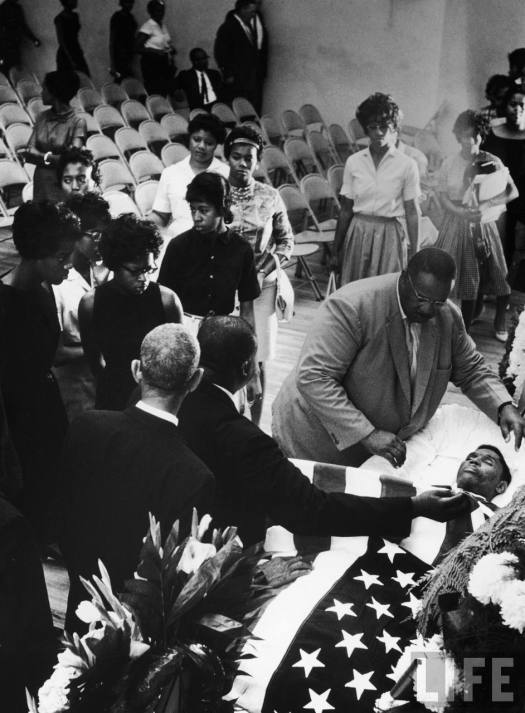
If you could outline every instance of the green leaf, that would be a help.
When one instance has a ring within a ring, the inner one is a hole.
[[[138,575],[144,579],[157,582],[160,582],[161,578],[161,567],[162,567],[160,554],[156,548],[150,533],[149,533],[141,549],[139,557],[139,563],[136,570]]]
[[[180,520],[176,520],[172,527],[164,544],[164,550],[163,561],[171,558],[175,550],[179,543],[180,529]]]

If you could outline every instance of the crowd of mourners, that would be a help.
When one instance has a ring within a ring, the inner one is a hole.
[[[76,0],[61,0],[64,9],[55,19],[58,43],[57,69],[45,76],[43,102],[51,107],[39,117],[20,159],[35,165],[33,200],[20,205],[14,216],[11,235],[20,260],[0,281],[0,487],[3,497],[0,510],[0,602],[1,662],[9,660],[14,693],[40,682],[55,648],[40,559],[63,557],[71,580],[65,628],[78,629],[74,614],[83,593],[79,578],[91,576],[99,558],[106,563],[116,589],[132,574],[150,511],[159,518],[164,531],[178,518],[187,529],[193,507],[213,514],[217,526],[237,525],[244,544],[260,542],[270,521],[304,534],[403,536],[416,515],[447,521],[470,507],[462,494],[434,490],[409,498],[371,499],[318,491],[288,460],[289,456],[355,467],[377,454],[399,468],[406,458],[406,439],[427,425],[451,380],[520,447],[525,428],[523,397],[516,404],[477,351],[469,332],[489,294],[495,298],[494,337],[505,342],[510,289],[525,292],[525,47],[509,54],[509,74],[492,76],[487,85],[488,107],[460,112],[452,127],[459,149],[438,167],[435,189],[443,215],[435,245],[420,249],[421,157],[401,140],[402,112],[391,96],[376,92],[359,104],[356,117],[370,143],[346,160],[331,262],[340,286],[318,309],[295,370],[287,377],[273,405],[273,439],[259,430],[268,362],[276,356],[278,271],[292,256],[295,236],[278,190],[254,177],[264,147],[261,133],[251,124],[228,129],[207,110],[216,102],[245,96],[260,111],[267,56],[267,33],[256,1],[239,0],[217,32],[215,55],[220,72],[208,68],[208,55],[198,47],[191,51],[192,69],[176,74],[174,46],[164,20],[164,3],[153,0],[146,5],[150,18],[140,29],[132,14],[133,0],[120,0],[121,9],[111,18],[110,64],[116,81],[133,74],[136,53],[147,92],[168,95],[183,89],[191,106],[203,108],[188,124],[189,156],[163,170],[148,220],[127,213],[113,218],[98,186],[96,161],[86,148],[87,126],[70,105],[79,88],[78,71],[90,74],[78,37],[80,26]],[[39,47],[16,0],[0,4],[3,71],[20,64],[20,43],[25,35]],[[504,472],[509,470],[496,446],[483,446],[469,458]]]

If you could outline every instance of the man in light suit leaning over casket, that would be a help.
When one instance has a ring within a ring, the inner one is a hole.
[[[504,386],[484,362],[465,330],[461,314],[448,298],[455,274],[455,263],[447,253],[434,247],[421,250],[410,261],[405,271],[352,282],[333,293],[319,310],[305,342],[297,366],[285,380],[273,406],[273,435],[287,456],[358,467],[372,454],[384,456],[395,466],[403,465],[406,452],[405,440],[425,425],[436,410],[451,380],[487,415],[498,423],[505,438],[513,433],[517,449],[521,445],[525,424]]]

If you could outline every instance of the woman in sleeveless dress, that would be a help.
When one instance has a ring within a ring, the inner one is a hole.
[[[156,260],[159,255],[162,240],[155,225],[148,221],[138,219],[135,215],[125,214],[114,220],[103,233],[99,245],[100,254],[106,267],[114,272],[113,279],[93,289],[82,298],[79,307],[79,322],[82,345],[96,381],[95,409],[121,410],[127,406],[135,387],[130,367],[131,361],[139,356],[140,346],[144,336],[156,326],[169,322],[181,323],[183,314],[180,302],[174,292],[151,281],[150,277],[157,269]]]

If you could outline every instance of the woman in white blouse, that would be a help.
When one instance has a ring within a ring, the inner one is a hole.
[[[164,23],[165,7],[164,3],[159,0],[150,0],[146,8],[151,18],[140,27],[137,38],[137,50],[141,55],[141,67],[145,89],[150,94],[158,94],[166,96],[169,92],[174,79],[175,69],[173,61],[175,50],[169,33]]]
[[[405,268],[409,257],[417,251],[418,241],[418,214],[416,203],[420,195],[419,177],[416,162],[395,147],[401,114],[399,108],[389,95],[376,93],[365,100],[357,109],[356,116],[370,140],[369,147],[350,156],[346,162],[341,193],[342,208],[336,229],[335,242],[336,262],[341,274],[341,284],[368,277],[400,271]],[[403,221],[406,217],[406,229]]]

